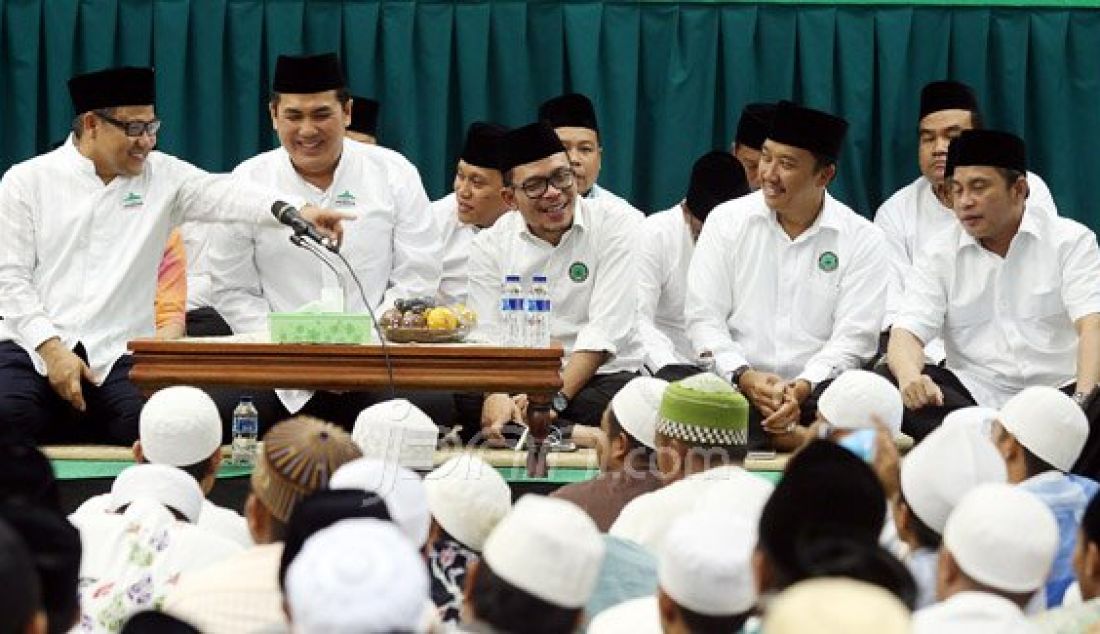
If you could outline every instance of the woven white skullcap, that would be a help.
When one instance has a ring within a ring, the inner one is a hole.
[[[624,601],[605,610],[596,615],[590,622],[587,629],[588,634],[662,634],[663,630],[661,623],[657,597],[652,595]]]
[[[822,393],[818,402],[818,410],[823,418],[838,429],[857,429],[874,428],[872,418],[877,417],[891,432],[895,436],[900,433],[903,409],[902,399],[899,390],[885,378],[874,373],[862,370],[848,370],[839,375]]]
[[[492,466],[476,455],[465,453],[451,458],[427,475],[424,482],[429,510],[439,525],[452,536],[467,547],[479,552],[483,549],[485,541],[495,527],[511,508],[511,492],[506,481]]]
[[[577,506],[564,500],[529,494],[520,498],[509,513],[498,524],[485,543],[483,558],[495,574],[511,585],[551,604],[568,609],[582,608],[589,600],[595,587],[605,550],[604,542],[591,518]]]
[[[207,459],[220,448],[222,436],[221,418],[213,399],[200,389],[187,386],[175,386],[165,388],[153,394],[143,407],[139,417],[139,436],[144,457],[148,462],[181,467],[190,466]]]
[[[697,511],[679,518],[669,530],[659,560],[658,575],[661,589],[680,606],[696,613],[711,616],[732,616],[750,611],[757,604],[756,586],[751,567],[751,557],[756,544],[756,527],[744,518],[731,512]]]
[[[656,428],[660,417],[659,410],[664,391],[668,386],[668,382],[654,377],[636,377],[629,382],[612,398],[611,407],[622,428],[632,437],[647,447],[655,449]]]
[[[439,433],[438,427],[424,412],[406,399],[392,399],[371,406],[363,410],[357,418],[352,431],[352,438],[363,451],[364,456],[397,463],[410,469],[430,470],[434,463],[434,455]]]
[[[421,546],[427,541],[431,518],[425,486],[419,475],[409,469],[393,463],[367,457],[362,457],[343,464],[334,472],[329,482],[329,489],[357,489],[374,493],[383,499],[391,519],[414,544]]]
[[[176,510],[192,523],[196,523],[200,517],[204,496],[198,482],[191,476],[177,467],[159,464],[141,464],[128,467],[119,474],[112,484],[108,509],[115,511],[139,499],[151,500]]]
[[[1026,388],[1007,402],[1001,409],[998,419],[1003,427],[1010,433],[1030,452],[1052,466],[1064,472],[1070,471],[1083,449],[1089,433],[1089,424],[1084,412],[1071,398],[1055,388],[1035,386]]]

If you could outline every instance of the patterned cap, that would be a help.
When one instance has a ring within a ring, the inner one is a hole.
[[[722,379],[711,373],[701,373],[669,385],[664,393],[659,410],[658,434],[699,445],[747,445],[749,407],[746,398]]]
[[[311,417],[299,416],[278,424],[271,428],[264,438],[263,446],[251,477],[252,491],[268,509],[276,519],[286,523],[297,503],[312,492],[325,488],[333,472],[341,465],[361,456],[361,452],[348,433],[334,425]]]

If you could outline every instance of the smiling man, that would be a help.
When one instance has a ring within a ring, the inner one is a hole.
[[[902,430],[918,440],[938,426],[949,411],[974,404],[998,408],[1027,386],[1061,387],[1081,404],[1100,379],[1100,256],[1095,235],[1079,223],[1058,217],[1028,197],[1026,148],[1020,137],[1000,131],[969,130],[951,142],[945,171],[957,224],[938,234],[923,250],[907,280],[904,303],[890,333],[888,365],[898,384],[906,407]],[[942,335],[946,352],[945,367],[924,364],[924,344]]]
[[[703,226],[689,270],[685,313],[689,336],[696,351],[713,353],[718,372],[739,388],[750,401],[749,445],[790,449],[796,442],[795,426],[813,422],[817,397],[828,381],[847,369],[856,368],[874,353],[886,294],[886,248],[880,230],[828,194],[826,187],[836,174],[836,163],[847,127],[843,119],[784,101],[778,104],[772,128],[762,148],[760,167],[761,191],[716,206]]]
[[[125,350],[128,340],[154,335],[153,305],[158,268],[169,232],[184,221],[239,222],[242,226],[265,227],[285,240],[286,232],[269,211],[278,198],[274,192],[225,175],[212,175],[174,157],[154,151],[160,124],[155,111],[155,82],[152,68],[123,67],[74,76],[68,84],[76,116],[69,139],[53,151],[11,167],[0,183],[0,419],[9,432],[38,440],[85,440],[131,444],[138,438],[138,417],[144,400],[139,389],[129,381],[130,359]],[[305,207],[302,216],[336,230],[343,213]]]
[[[351,104],[340,65],[335,53],[310,56],[280,56],[277,61],[269,110],[281,147],[248,159],[233,172],[254,182],[294,194],[316,204],[355,212],[359,218],[348,226],[341,251],[362,283],[366,302],[378,313],[397,299],[435,295],[440,280],[439,235],[428,208],[429,202],[415,167],[395,151],[346,139],[344,134],[351,119]],[[320,299],[325,288],[342,297],[346,312],[366,312],[367,306],[342,262],[329,257],[339,276],[312,254],[291,245],[282,233],[255,228],[225,226],[213,233],[210,253],[215,307],[236,333],[266,330],[268,312],[291,312]],[[281,391],[282,412],[270,399],[258,399],[262,420],[274,422],[299,411],[348,426],[370,402],[365,395]],[[271,403],[275,412],[262,411]]]
[[[439,296],[444,303],[465,303],[467,299],[468,273],[467,268],[471,240],[483,229],[490,227],[509,209],[502,196],[503,178],[500,171],[501,147],[506,128],[492,123],[474,122],[468,128],[464,145],[456,167],[452,193],[431,204],[432,215],[437,224],[443,244],[441,278]]]
[[[502,194],[507,205],[519,211],[505,215],[473,240],[469,262],[469,304],[479,315],[478,335],[489,340],[499,340],[499,308],[501,284],[507,274],[521,275],[526,286],[535,274],[548,276],[552,306],[549,337],[562,343],[566,361],[562,371],[563,387],[552,401],[559,420],[577,424],[577,442],[587,444],[597,436],[601,415],[614,394],[633,377],[642,365],[642,351],[634,331],[636,269],[634,251],[638,219],[631,213],[605,200],[578,197],[575,177],[564,148],[552,129],[542,122],[511,131],[505,136]],[[499,440],[505,423],[523,420],[522,408],[508,394],[490,394],[481,406],[481,427],[490,438]]]
[[[968,85],[954,81],[935,81],[925,85],[921,91],[918,127],[918,163],[921,175],[909,185],[896,192],[877,209],[874,221],[885,233],[890,251],[891,276],[884,330],[888,329],[900,310],[907,277],[915,260],[936,234],[958,224],[951,205],[945,174],[949,144],[965,130],[982,128],[982,120],[976,96]],[[1029,200],[1048,208],[1052,213],[1058,214],[1049,189],[1041,178],[1029,172],[1027,176]],[[926,358],[934,364],[944,359],[943,340],[935,339],[926,344]]]

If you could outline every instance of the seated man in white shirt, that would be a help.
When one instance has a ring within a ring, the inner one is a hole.
[[[640,218],[643,214],[624,199],[597,184],[602,165],[602,146],[600,142],[598,123],[593,103],[587,96],[577,93],[568,93],[548,100],[539,106],[538,119],[552,126],[564,146],[575,175],[576,191],[585,198],[605,198],[637,214]]]
[[[474,122],[468,127],[464,145],[457,163],[453,186],[454,192],[431,204],[432,216],[437,224],[443,245],[441,281],[438,296],[445,304],[466,303],[468,279],[467,266],[471,242],[478,232],[493,225],[509,209],[502,196],[503,178],[500,169],[500,146],[507,128],[492,123]]]
[[[351,120],[345,131],[345,137],[369,145],[377,145],[377,132],[380,104],[377,100],[351,95],[350,97],[352,105],[351,114]]]
[[[828,194],[826,187],[836,173],[836,162],[848,124],[842,118],[781,101],[761,155],[762,190],[715,207],[703,228],[689,269],[686,314],[688,329],[695,351],[713,353],[717,371],[740,388],[751,403],[750,445],[792,449],[798,442],[794,427],[814,421],[817,396],[828,381],[847,369],[857,368],[874,354],[886,294],[886,248],[879,229]]]
[[[772,123],[776,106],[771,103],[758,102],[748,104],[743,108],[738,122],[734,140],[730,148],[730,152],[741,164],[745,172],[750,188],[754,191],[760,188],[759,166],[763,144],[766,139]]]
[[[635,375],[642,364],[642,350],[634,332],[636,268],[633,248],[638,223],[633,213],[602,199],[584,199],[576,194],[574,174],[561,142],[550,127],[541,122],[510,131],[504,139],[504,200],[519,212],[507,214],[474,239],[469,260],[469,303],[479,316],[478,334],[490,340],[499,340],[501,283],[506,275],[520,275],[526,284],[536,275],[548,276],[552,310],[549,336],[564,346],[563,388],[553,398],[553,408],[560,422],[575,423],[578,444],[596,440],[601,416],[613,395]],[[462,415],[466,422],[479,416],[482,428],[490,440],[501,440],[505,423],[524,420],[521,403],[507,394],[489,394],[480,407]]]
[[[945,173],[949,143],[965,130],[983,128],[977,97],[968,85],[953,81],[935,81],[925,85],[921,91],[918,127],[918,164],[921,174],[916,180],[896,192],[880,206],[875,215],[873,222],[885,232],[891,261],[891,277],[884,327],[886,333],[897,314],[904,294],[904,285],[910,268],[936,234],[958,223],[951,207]],[[1027,180],[1031,201],[1045,205],[1056,215],[1057,211],[1046,183],[1037,175],[1027,172]],[[942,340],[937,339],[926,343],[926,357],[933,363],[940,363],[945,357]]]
[[[153,150],[161,124],[155,113],[155,80],[152,68],[111,68],[71,78],[68,86],[76,115],[71,137],[53,151],[13,166],[0,181],[0,354],[0,420],[17,434],[39,440],[80,440],[131,444],[138,438],[138,417],[144,398],[129,378],[131,362],[125,348],[131,339],[153,336],[157,273],[171,229],[189,220],[264,225],[286,236],[269,210],[279,199],[276,193],[230,176],[209,174],[183,161]],[[345,213],[307,207],[301,210],[304,218],[336,229]]]
[[[1082,403],[1100,379],[1100,254],[1094,234],[1077,222],[1056,216],[1027,197],[1027,156],[1023,140],[1006,132],[970,129],[951,142],[946,171],[957,221],[924,246],[905,284],[905,298],[899,315],[893,322],[888,349],[888,365],[899,386],[906,408],[902,431],[919,440],[937,426],[949,411],[974,404],[998,409],[1025,387],[1039,385],[1062,388]],[[925,364],[924,345],[942,335],[947,356],[943,367]]]
[[[637,312],[638,328],[645,350],[645,364],[650,373],[667,381],[673,381],[688,377],[701,371],[685,327],[684,308],[688,270],[697,239],[706,219],[715,206],[750,192],[744,171],[736,159],[728,153],[715,151],[704,155],[694,163],[686,198],[671,208],[648,216],[641,224],[638,263]]]
[[[344,139],[352,106],[346,91],[343,73],[335,53],[312,56],[279,56],[274,73],[270,115],[282,146],[244,161],[233,172],[245,179],[300,196],[311,202],[354,212],[359,216],[349,227],[340,250],[362,284],[364,298],[344,263],[328,254],[322,259],[290,244],[283,233],[255,228],[223,226],[212,232],[210,254],[216,308],[237,334],[266,330],[269,312],[291,312],[320,299],[327,288],[343,299],[344,311],[360,313],[372,308],[377,316],[399,298],[434,297],[440,281],[439,237],[417,169],[398,153],[388,149]],[[274,423],[300,411],[350,428],[359,412],[376,400],[367,392],[332,393],[280,390],[276,401],[267,391],[255,399],[262,425]]]
[[[1036,631],[1028,621],[1023,609],[1042,585],[1054,560],[1058,541],[1058,531],[1053,515],[1036,497],[1018,487],[1002,483],[987,483],[974,488],[962,498],[947,520],[940,554],[937,581],[937,597],[941,602],[917,611],[913,622],[915,634],[958,634],[978,632],[1017,634]]]

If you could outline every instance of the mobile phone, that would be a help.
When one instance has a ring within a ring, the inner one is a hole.
[[[839,445],[847,449],[867,463],[872,463],[874,459],[877,431],[872,429],[858,429],[842,437],[838,442]]]
[[[772,450],[753,450],[746,453],[746,460],[755,460],[759,461],[766,460],[772,460],[776,458],[776,451]]]

